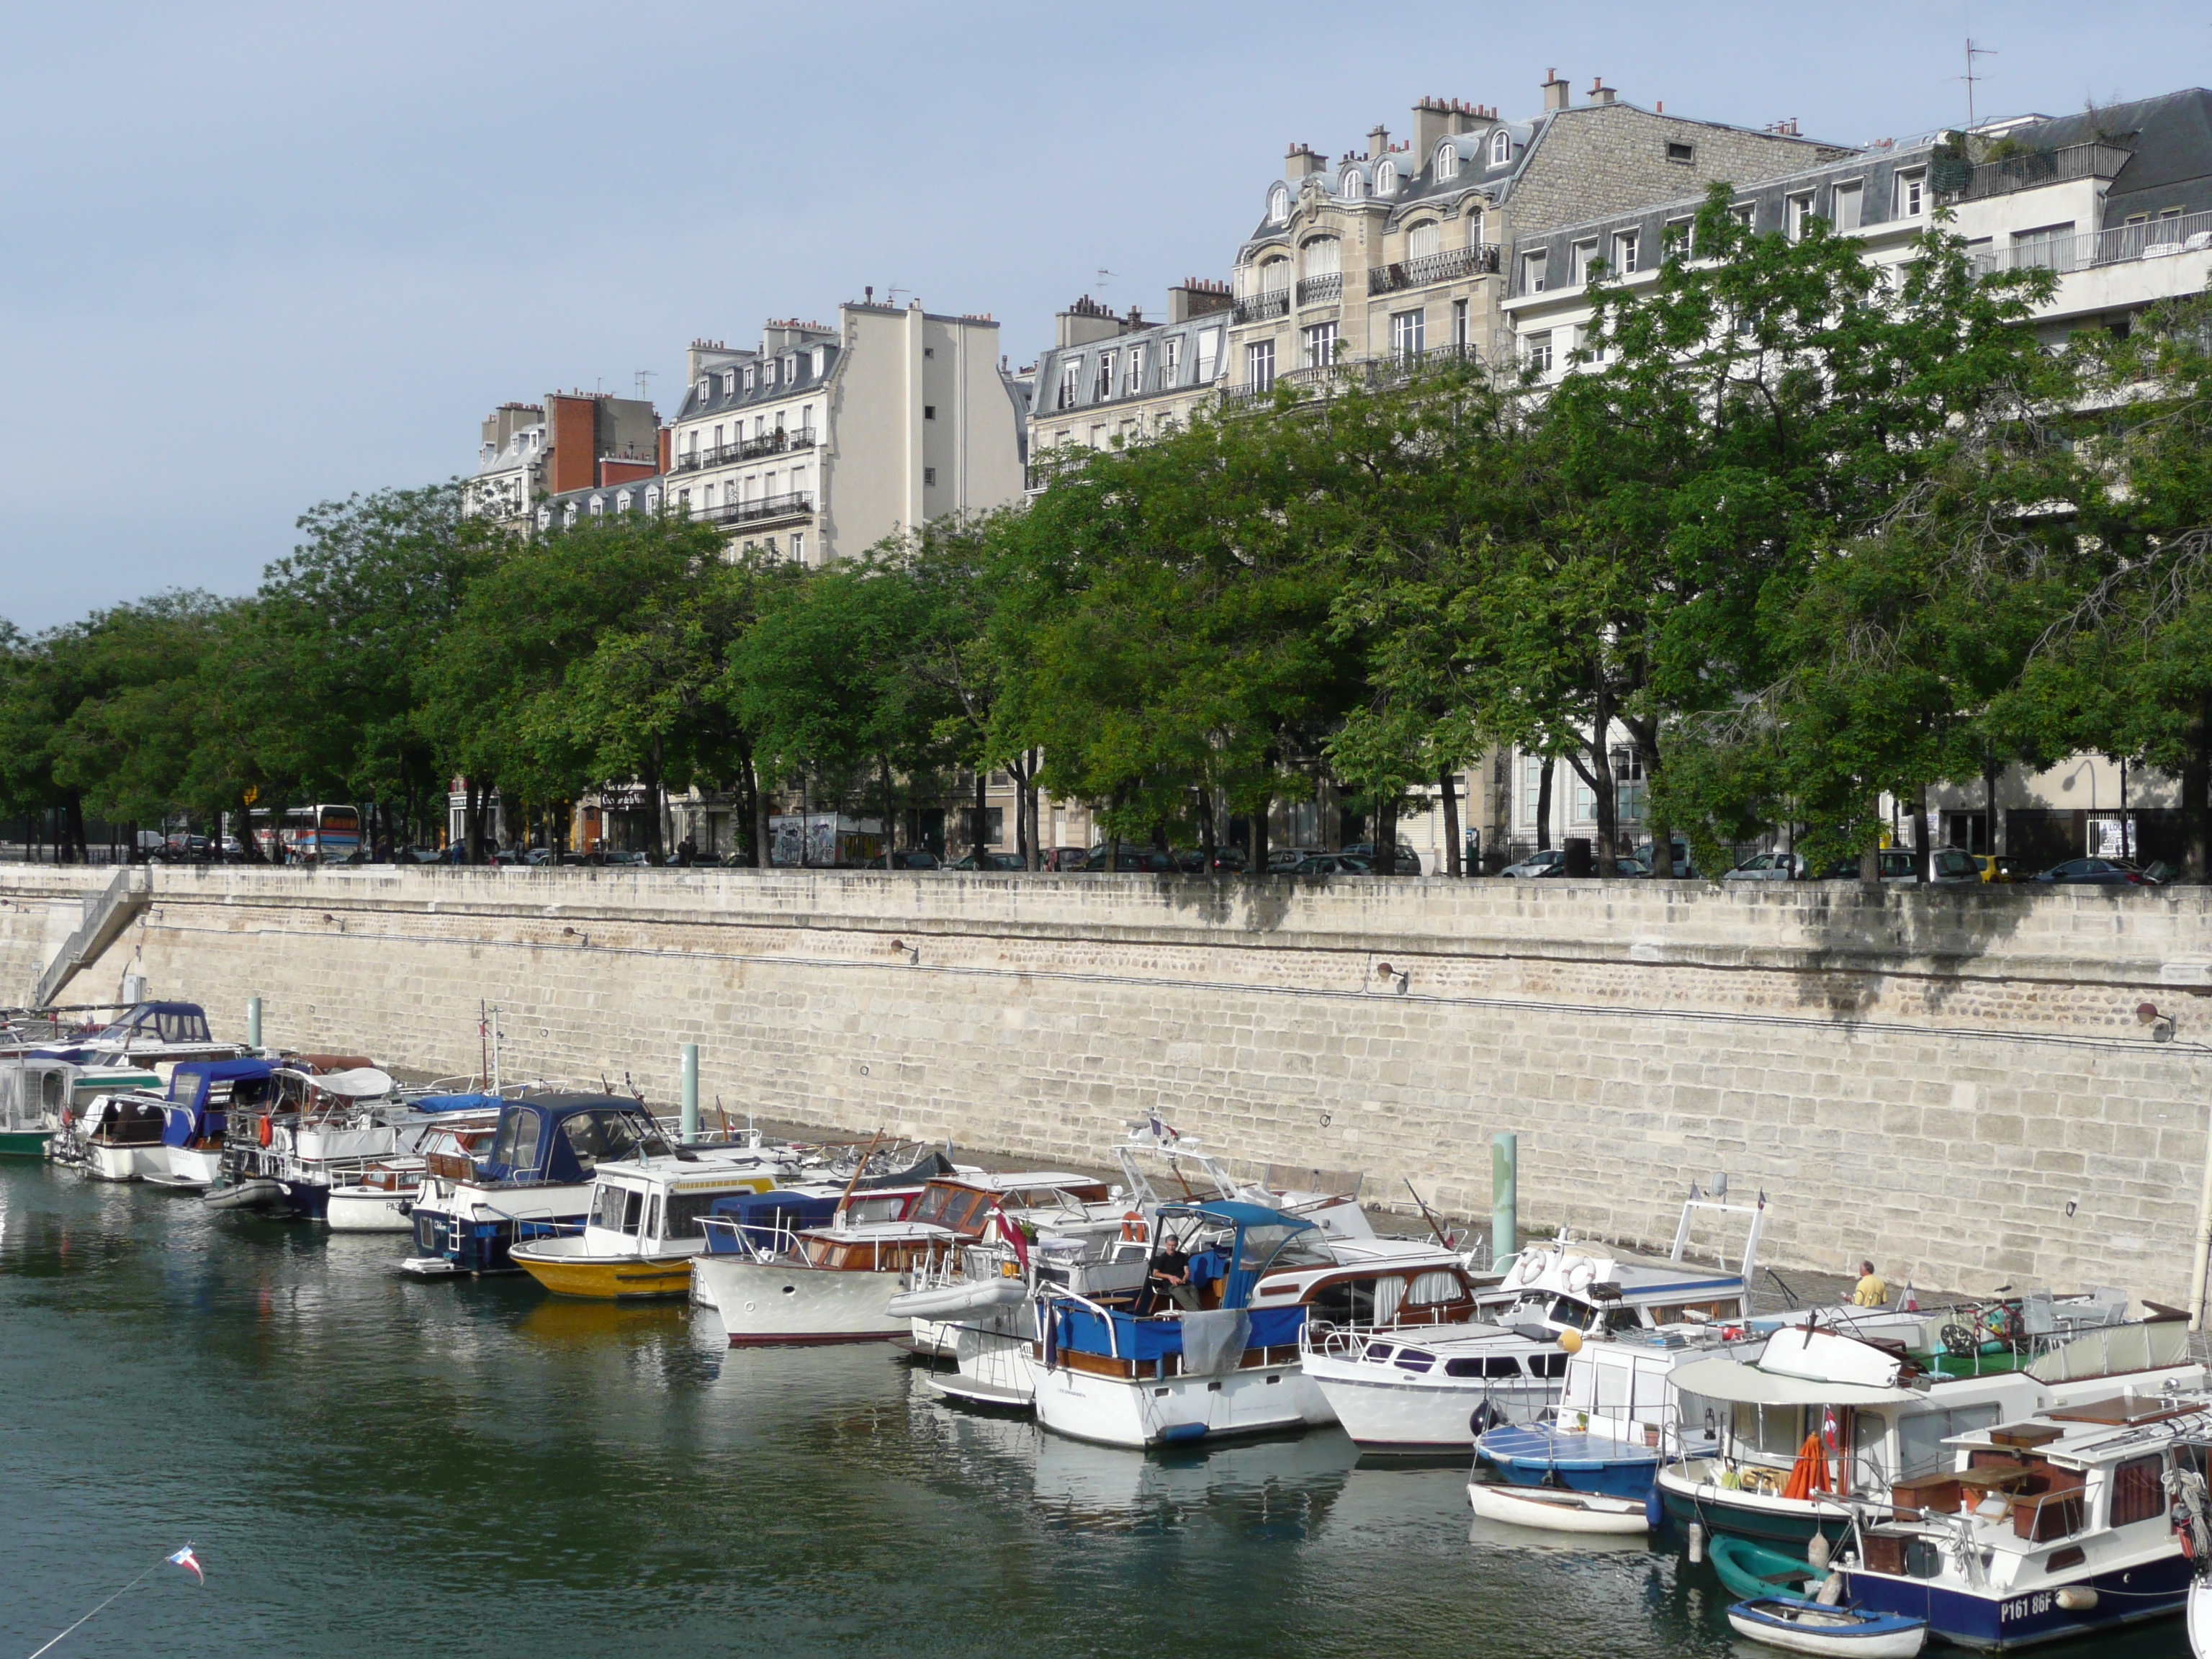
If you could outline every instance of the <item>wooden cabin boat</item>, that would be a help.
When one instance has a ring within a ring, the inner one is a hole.
[[[1936,1475],[1893,1486],[1887,1504],[1857,1504],[1854,1536],[1838,1566],[1850,1603],[1870,1612],[1926,1620],[1930,1633],[1954,1645],[1999,1651],[2052,1641],[2087,1638],[2181,1611],[2192,1580],[2192,1569],[2172,1517],[2170,1494],[2203,1477],[2212,1431],[2212,1403],[2200,1395],[2111,1395],[1950,1438],[1954,1466]]]
[[[771,1168],[709,1162],[681,1153],[640,1163],[604,1164],[598,1168],[583,1229],[578,1234],[520,1242],[510,1247],[509,1260],[555,1294],[601,1300],[636,1300],[684,1297],[690,1291],[692,1261],[707,1246],[702,1224],[716,1202],[736,1194],[768,1193],[777,1187],[780,1171]]]
[[[691,1300],[718,1313],[732,1346],[890,1340],[908,1330],[911,1320],[891,1314],[889,1305],[915,1273],[926,1273],[949,1255],[988,1236],[1011,1242],[1021,1235],[1002,1208],[1006,1196],[1054,1189],[1079,1194],[1098,1189],[1095,1178],[1067,1172],[973,1173],[930,1180],[911,1194],[892,1191],[855,1192],[841,1204],[830,1225],[710,1237],[707,1251],[693,1258]]]
[[[473,1094],[417,1097],[410,1103],[415,1111],[436,1114],[433,1123],[407,1139],[413,1151],[366,1162],[353,1180],[331,1185],[325,1203],[324,1220],[331,1231],[410,1231],[412,1205],[433,1156],[471,1163],[489,1153],[497,1127],[501,1096]]]
[[[2166,1318],[2108,1326],[1973,1370],[1945,1364],[1941,1330],[1960,1318],[1956,1310],[1928,1316],[1929,1335],[1919,1342],[1878,1344],[1824,1328],[1788,1328],[1772,1334],[1755,1364],[1716,1356],[1679,1364],[1669,1376],[1684,1424],[1712,1423],[1718,1449],[1661,1468],[1657,1489],[1676,1524],[1803,1549],[1816,1531],[1837,1543],[1850,1529],[1847,1498],[1887,1504],[1896,1488],[1948,1470],[1954,1460],[1944,1443],[1955,1436],[2129,1391],[2142,1396],[2202,1388],[2206,1371],[2190,1358],[2185,1319]],[[1811,1490],[1790,1490],[1801,1470]]]

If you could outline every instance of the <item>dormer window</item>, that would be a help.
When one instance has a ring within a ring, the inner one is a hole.
[[[632,505],[632,493],[626,489],[618,492],[616,500],[616,507],[618,512],[628,512]]]
[[[777,367],[774,359],[767,360],[762,366],[763,386],[773,387],[777,382]]]
[[[756,388],[756,370],[748,367],[744,372],[744,390],[749,393]]]
[[[1340,192],[1343,199],[1352,203],[1364,198],[1364,182],[1358,169],[1347,167],[1341,175]]]
[[[783,362],[783,372],[784,379],[787,383],[794,383],[798,376],[798,360],[796,355],[785,356]]]
[[[818,379],[825,372],[826,363],[826,348],[817,346],[812,352],[811,374]]]
[[[1270,222],[1281,224],[1288,219],[1290,210],[1290,198],[1286,185],[1278,184],[1270,190],[1267,204],[1267,216]]]
[[[1511,137],[1507,129],[1500,128],[1494,131],[1491,142],[1491,161],[1492,166],[1504,166],[1511,160]]]
[[[537,511],[536,520],[538,529],[542,532],[550,529],[552,518],[551,507],[541,506]]]
[[[733,369],[724,376],[723,390],[725,397],[732,397],[736,394],[738,388],[738,374]]]
[[[697,396],[699,402],[702,404],[711,398],[711,381],[703,378],[697,385]]]
[[[645,510],[649,514],[655,513],[659,510],[661,496],[659,489],[656,486],[647,488],[644,496]]]
[[[1396,170],[1394,165],[1387,161],[1376,166],[1374,179],[1374,194],[1378,197],[1388,197],[1395,193],[1398,180]]]
[[[589,511],[592,516],[603,516],[605,510],[605,501],[602,496],[595,495],[589,500]]]
[[[1455,179],[1459,172],[1461,158],[1456,145],[1447,143],[1437,149],[1434,161],[1434,177],[1441,182]]]

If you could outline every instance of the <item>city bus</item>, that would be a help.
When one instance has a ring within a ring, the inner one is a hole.
[[[263,854],[273,862],[331,863],[343,862],[359,850],[362,845],[359,810],[350,804],[319,804],[289,808],[285,811],[280,830],[256,823],[256,840]]]

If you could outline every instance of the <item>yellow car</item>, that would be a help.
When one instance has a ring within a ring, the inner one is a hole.
[[[2024,878],[2019,861],[2008,854],[1975,854],[1972,857],[1984,883],[2015,883]]]

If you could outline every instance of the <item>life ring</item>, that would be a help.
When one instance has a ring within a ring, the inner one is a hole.
[[[1596,1269],[1594,1264],[1586,1260],[1577,1264],[1569,1273],[1566,1282],[1568,1291],[1579,1294],[1596,1280]]]
[[[1510,1282],[1517,1285],[1524,1286],[1534,1283],[1543,1273],[1546,1264],[1546,1256],[1539,1252],[1523,1255],[1516,1268]]]
[[[271,1146],[273,1137],[271,1117],[264,1115],[258,1118],[257,1136],[258,1145],[264,1149]]]
[[[1146,1242],[1147,1237],[1147,1230],[1140,1211],[1132,1210],[1124,1215],[1121,1230],[1121,1239],[1128,1242]]]

